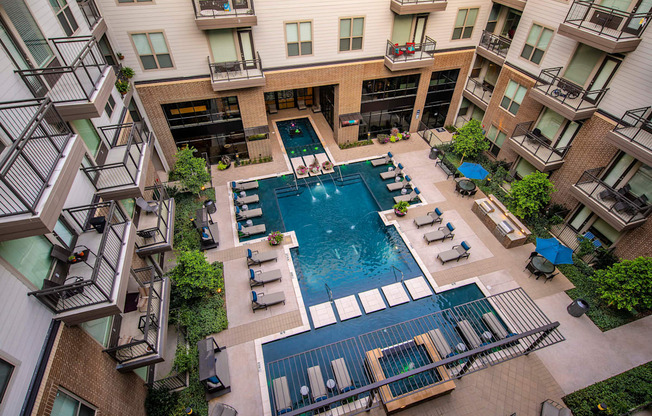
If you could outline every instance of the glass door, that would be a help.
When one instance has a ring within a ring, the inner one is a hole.
[[[621,62],[622,61],[611,56],[607,56],[602,63],[598,71],[587,88],[588,93],[584,96],[586,100],[593,103],[597,101],[602,95],[599,91],[606,87],[616,71]],[[597,91],[592,94],[591,91]]]
[[[424,39],[425,29],[427,21],[428,15],[420,15],[416,17],[415,28],[412,40],[415,44],[423,43]]]
[[[244,61],[244,67],[248,69],[256,68],[256,63],[254,62],[255,56],[254,51],[253,40],[250,30],[241,31],[237,31],[239,43],[241,56],[241,60]]]
[[[625,32],[633,34],[638,36],[643,28],[645,23],[645,19],[640,17],[640,14],[644,14],[650,12],[652,9],[652,0],[639,0],[631,12],[639,14],[639,17],[632,17],[628,19],[625,25],[622,30]]]

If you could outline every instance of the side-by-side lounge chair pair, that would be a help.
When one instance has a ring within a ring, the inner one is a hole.
[[[271,306],[281,303],[285,304],[285,296],[283,292],[278,292],[267,294],[261,293],[257,293],[254,291],[251,292],[252,300],[251,298],[252,309],[255,314],[255,310],[266,309]]]
[[[438,254],[437,258],[441,260],[442,264],[452,260],[458,261],[462,258],[468,258],[470,254],[469,251],[471,247],[464,241],[460,245],[456,245],[450,250],[445,251]]]
[[[250,195],[243,197],[237,196],[239,195],[234,194],[234,204],[237,206],[241,206],[246,204],[250,204],[259,202],[259,196],[256,194]]]
[[[437,241],[443,241],[447,238],[453,239],[455,227],[449,222],[445,227],[440,227],[436,230],[424,234],[424,239],[427,241],[428,245],[432,242]]]
[[[266,232],[266,228],[265,224],[261,224],[249,226],[243,226],[242,224],[238,223],[237,225],[237,229],[240,236],[245,237],[253,235],[265,233]]]
[[[261,208],[252,209],[248,210],[242,210],[238,207],[236,207],[236,219],[239,221],[245,220],[262,216],[264,214],[263,213]]]
[[[370,160],[372,161],[371,162],[372,166],[376,167],[392,163],[392,159],[393,155],[390,151],[384,157],[377,159]]]
[[[411,202],[417,199],[418,199],[418,195],[420,194],[420,190],[419,189],[415,187],[409,194],[396,196],[394,198],[395,203],[401,202],[402,201]]]
[[[271,251],[260,253],[256,250],[247,249],[247,266],[255,265],[259,265],[272,260],[277,261],[277,255],[275,251]]]
[[[278,269],[263,272],[259,270],[255,272],[253,269],[249,269],[249,275],[250,287],[260,286],[264,286],[266,282],[269,283],[282,280],[282,275],[280,270]]]
[[[392,179],[396,177],[397,176],[402,174],[403,166],[400,162],[397,168],[383,172],[380,173],[380,177],[384,180]]]
[[[255,189],[258,189],[259,187],[258,181],[253,181],[241,183],[237,183],[234,181],[231,182],[232,189],[234,192],[238,192]]]
[[[436,223],[442,223],[442,214],[441,210],[437,206],[434,211],[428,212],[425,216],[421,216],[414,219],[414,222],[417,227],[428,225],[433,225]]]
[[[405,175],[404,180],[397,182],[387,184],[387,187],[389,191],[395,191],[400,190],[409,186],[411,186],[409,182],[411,181],[411,177],[409,175]]]

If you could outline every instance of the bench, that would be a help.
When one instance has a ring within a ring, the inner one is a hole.
[[[446,175],[447,176],[446,180],[447,179],[454,175],[454,171],[453,173],[441,160],[437,162],[436,162],[442,170]]]

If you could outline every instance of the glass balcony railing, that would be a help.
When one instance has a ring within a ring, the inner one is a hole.
[[[490,84],[484,81],[474,78],[469,77],[466,84],[465,89],[484,103],[488,105],[493,93],[494,87]]]
[[[210,57],[208,57],[208,62],[212,83],[216,83],[259,78],[264,78],[264,74],[260,57],[258,53],[256,53],[256,59],[235,61],[211,63],[210,61]]]

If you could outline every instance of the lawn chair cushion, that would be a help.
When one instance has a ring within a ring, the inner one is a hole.
[[[252,291],[252,300],[253,302],[257,302],[258,299],[257,294],[255,291]]]
[[[461,246],[465,251],[466,251],[470,250],[471,247],[464,241],[462,241]]]
[[[438,208],[434,208],[436,209],[434,210],[437,215],[439,216],[443,215],[442,214],[441,210],[437,207]]]
[[[251,249],[247,249],[247,256],[248,258],[252,258],[252,251]]]
[[[446,226],[450,232],[452,232],[456,229],[455,228],[450,222],[446,224]]]
[[[255,279],[255,273],[253,269],[249,269],[250,275],[250,279],[253,280]]]

